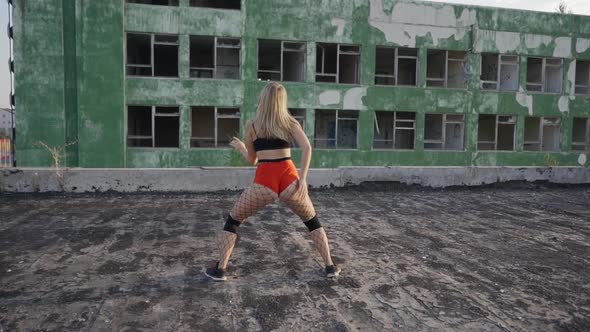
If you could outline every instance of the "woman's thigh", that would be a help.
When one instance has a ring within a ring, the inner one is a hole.
[[[287,204],[290,209],[304,221],[308,221],[316,215],[315,209],[311,200],[308,193],[303,196],[296,195],[296,192],[299,186],[299,180],[295,180],[280,194],[279,199]]]
[[[250,187],[244,190],[234,205],[230,214],[235,220],[242,221],[256,213],[260,209],[276,200],[278,196],[273,190],[258,183],[253,183]]]

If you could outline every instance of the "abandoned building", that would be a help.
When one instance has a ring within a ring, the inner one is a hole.
[[[587,166],[590,149],[590,17],[583,16],[404,0],[120,0],[83,1],[75,0],[31,0],[14,2],[14,26],[17,127],[16,154],[17,166],[50,166],[52,157],[39,142],[67,150],[62,165],[73,167],[155,167],[242,166],[247,163],[228,144],[232,136],[243,136],[245,122],[254,116],[259,92],[268,80],[282,82],[288,90],[290,112],[299,120],[315,148],[311,167],[366,166]]]

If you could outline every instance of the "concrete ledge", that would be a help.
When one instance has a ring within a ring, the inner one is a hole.
[[[164,169],[150,168],[124,168],[112,169],[70,168],[61,170],[61,176],[52,168],[7,168],[1,170],[0,185],[0,192],[101,192],[105,191],[130,192],[172,191],[177,192],[202,192],[224,190],[239,190],[248,186],[252,181],[255,171],[255,167],[204,167],[200,168],[168,168]],[[436,188],[455,186],[471,186],[510,181],[547,181],[552,183],[573,184],[590,184],[590,168],[578,167],[404,167],[341,167],[332,169],[310,169],[308,183],[313,187],[339,186],[354,185],[369,181],[385,181]]]

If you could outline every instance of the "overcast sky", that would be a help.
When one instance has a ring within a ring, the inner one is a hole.
[[[9,75],[7,63],[8,63],[8,39],[6,31],[8,22],[8,6],[6,0],[0,0],[0,107],[8,107],[9,101],[8,97],[9,91]],[[542,11],[554,12],[560,0],[443,0],[430,0],[437,2],[459,3],[486,6],[525,9],[532,9]],[[590,15],[590,0],[565,0],[566,5],[576,14],[586,15]]]

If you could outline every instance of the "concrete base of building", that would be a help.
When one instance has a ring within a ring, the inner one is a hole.
[[[0,192],[70,192],[74,193],[114,191],[119,192],[202,192],[226,190],[240,190],[245,188],[251,183],[256,169],[252,167],[199,167],[198,168],[162,169],[146,168],[148,169],[128,168],[106,169],[70,168],[59,170],[48,168],[10,168],[2,169],[0,179]],[[403,184],[437,188],[456,186],[473,186],[512,181],[541,181],[564,184],[590,184],[590,168],[580,167],[362,167],[341,167],[330,169],[311,169],[308,176],[308,184],[314,188],[355,185],[365,182],[398,182]]]

